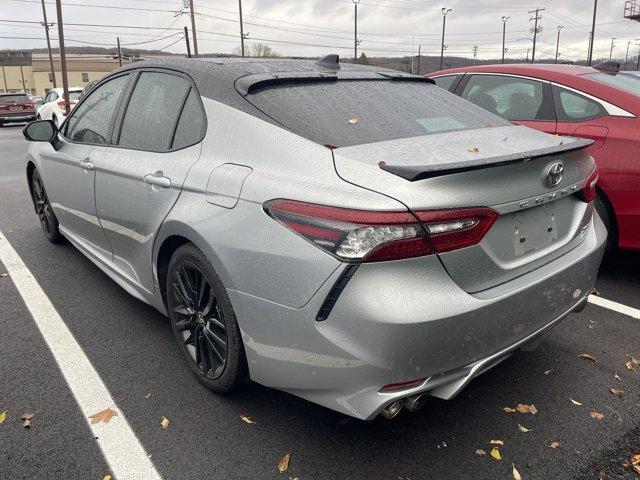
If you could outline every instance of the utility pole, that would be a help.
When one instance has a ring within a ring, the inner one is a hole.
[[[70,111],[68,81],[64,36],[62,12],[62,7],[61,0],[56,0],[56,8],[58,28],[58,33],[61,69],[63,88],[64,103],[66,115],[68,115]]]
[[[193,48],[194,52],[193,53],[194,57],[198,58],[198,48],[197,43],[196,26],[195,21],[194,4],[194,0],[189,0],[189,4],[191,20],[192,31],[193,41]]]
[[[529,63],[529,54],[531,50],[529,47],[527,50],[526,59],[526,63]]]
[[[45,21],[41,23],[45,29],[46,39],[48,51],[49,60],[52,79],[53,88],[56,88],[57,85],[56,82],[55,72],[53,60],[50,40],[49,31],[50,26],[53,26],[53,22],[52,24],[48,24],[46,11],[45,4],[44,0],[42,0],[43,20]]]
[[[417,75],[420,75],[421,63],[421,45],[418,45],[418,51],[417,70]]]
[[[451,12],[452,10],[451,8],[447,8],[443,7],[441,10],[443,15],[443,19],[442,38],[441,47],[440,66],[440,70],[444,69],[443,68],[444,50],[446,49],[445,42],[445,38],[446,18],[447,14]]]
[[[502,16],[503,27],[502,38],[502,56],[501,63],[504,64],[505,57],[506,51],[505,45],[506,37],[506,24],[509,18],[511,17],[507,16]]]
[[[117,54],[120,68],[122,65],[122,57],[121,50],[120,39],[121,38],[117,37]]]
[[[533,45],[532,50],[531,63],[534,63],[535,61],[536,46],[538,29],[538,21],[542,19],[542,18],[539,14],[540,11],[544,11],[546,8],[537,8],[534,10],[528,12],[531,13],[535,13],[534,17],[530,18],[530,20],[534,20],[533,39]]]
[[[629,51],[631,43],[631,41],[630,40],[627,44],[625,59],[624,66],[623,70],[627,70],[627,66],[628,60]]]
[[[589,50],[587,62],[587,66],[592,66],[593,51],[595,32],[597,13],[597,6],[598,0],[594,0],[594,6],[593,15],[592,26],[589,44]]]
[[[243,27],[243,23],[242,4],[242,0],[239,0],[239,16],[240,24],[241,46],[241,55],[243,59],[245,56],[245,46],[244,42],[245,38]]]
[[[360,0],[351,0],[354,4],[354,59],[354,63],[358,63],[358,59],[357,52],[359,43],[358,36],[358,5],[360,2]]]
[[[473,57],[474,59],[473,62],[474,67],[476,63],[476,60],[478,52],[478,45],[474,45],[473,48]]]
[[[557,40],[555,56],[555,63],[558,64],[559,52],[560,34],[563,27],[564,26],[558,26],[557,29]]]
[[[187,54],[187,58],[192,58],[190,45],[189,41],[189,38],[188,27],[186,26],[184,26],[184,35],[186,43]]]
[[[610,52],[609,61],[613,60],[612,59],[612,53],[615,46],[615,43],[614,43],[616,39],[614,36],[611,40]]]

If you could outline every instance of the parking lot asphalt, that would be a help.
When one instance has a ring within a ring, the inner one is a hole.
[[[93,366],[162,479],[226,479],[512,479],[514,465],[524,479],[633,479],[639,476],[622,465],[640,450],[640,365],[636,374],[625,366],[630,354],[640,359],[640,320],[592,304],[563,321],[536,351],[518,353],[474,381],[455,400],[443,401],[433,398],[417,413],[404,412],[392,421],[379,418],[371,422],[356,421],[287,394],[251,383],[233,395],[221,396],[209,392],[193,378],[174,341],[168,320],[155,310],[129,296],[70,244],[52,245],[45,240],[30,201],[24,173],[24,156],[28,147],[21,134],[21,125],[0,128],[0,229],[26,265]],[[113,472],[38,327],[10,276],[0,276],[0,413],[6,410],[6,420],[0,424],[0,479],[100,479]],[[640,253],[620,252],[605,260],[596,286],[601,297],[640,309]],[[502,409],[520,404],[535,405],[537,414],[507,413]],[[290,452],[290,465],[284,473],[278,473],[277,461]],[[500,440],[501,461],[492,458],[490,440]],[[26,412],[35,413],[30,428],[21,427],[20,416]],[[160,427],[163,416],[170,421],[168,429]],[[240,416],[249,416],[255,423],[245,423]],[[604,414],[601,420],[592,417],[593,411]],[[624,391],[619,397],[611,393],[612,388]],[[578,357],[585,352],[598,361]],[[7,271],[0,257],[0,273]],[[101,434],[109,435],[107,424]]]

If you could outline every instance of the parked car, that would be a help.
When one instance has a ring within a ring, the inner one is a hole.
[[[36,116],[35,105],[29,98],[26,93],[5,93],[0,95],[0,127],[8,123],[24,123],[34,120]]]
[[[441,89],[425,78],[377,68],[339,63],[336,55],[319,61],[226,59],[143,61],[121,68],[101,80],[78,104],[58,132],[51,121],[32,122],[23,132],[31,143],[25,167],[35,207],[47,239],[55,243],[65,237],[128,292],[169,316],[180,350],[198,380],[216,392],[229,392],[249,378],[358,418],[393,417],[403,408],[418,410],[427,394],[446,399],[454,397],[470,380],[519,350],[533,348],[558,321],[583,307],[595,282],[607,233],[593,206],[598,170],[586,148],[591,141],[552,136],[513,124]]]
[[[58,126],[60,126],[64,120],[66,115],[65,108],[65,104],[63,88],[54,88],[48,91],[44,99],[44,104],[38,110],[39,120],[51,119]],[[72,87],[68,89],[69,91],[69,101],[70,107],[72,110],[77,103],[83,91],[83,87]]]
[[[430,75],[439,85],[504,118],[545,132],[594,139],[590,152],[598,163],[600,174],[596,206],[610,233],[610,245],[625,249],[640,250],[640,103],[640,78],[628,73],[618,73],[608,65],[601,70],[589,67],[564,65],[526,64],[522,65],[495,65],[467,67],[436,72]]]

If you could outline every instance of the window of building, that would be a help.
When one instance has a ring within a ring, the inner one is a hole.
[[[49,82],[52,83],[53,83],[54,79],[54,75],[50,72],[48,74]]]
[[[84,72],[82,72],[82,81],[85,82],[89,82],[89,77],[88,73]]]

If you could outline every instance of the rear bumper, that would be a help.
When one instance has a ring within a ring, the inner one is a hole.
[[[594,220],[586,231],[584,240],[579,246],[544,266],[506,283],[476,294],[466,293],[453,282],[435,255],[403,261],[361,265],[343,291],[326,321],[316,323],[315,316],[336,279],[333,275],[304,308],[290,309],[233,291],[230,295],[243,335],[251,376],[257,382],[281,389],[357,418],[372,419],[387,405],[398,399],[424,392],[446,399],[454,397],[469,381],[506,358],[517,350],[534,348],[541,337],[570,312],[582,306],[594,283],[601,260],[607,233],[598,216],[594,214]],[[414,379],[425,379],[418,387],[393,393],[379,393],[382,386]]]
[[[0,114],[0,122],[5,123],[32,121],[36,119],[36,112],[31,113],[9,114]]]

